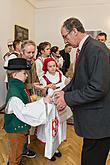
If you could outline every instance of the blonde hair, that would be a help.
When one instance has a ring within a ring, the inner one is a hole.
[[[7,70],[7,74],[8,78],[13,78],[13,74],[16,73],[21,72],[21,70]]]

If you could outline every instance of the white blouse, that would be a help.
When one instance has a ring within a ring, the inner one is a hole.
[[[37,75],[40,81],[41,78],[44,74],[44,72],[42,68],[43,68],[43,63],[46,58],[40,57],[38,57],[35,62],[36,63],[36,67]]]
[[[60,87],[62,86],[62,89],[65,85],[65,81],[66,77],[61,73],[63,72],[60,72],[62,76],[61,82],[60,83],[58,83],[59,81],[60,79],[59,72],[56,72],[55,75],[50,74],[48,71],[47,71],[45,75],[49,80],[51,83],[55,84],[57,85],[55,86]],[[40,83],[45,87],[47,84],[46,80],[42,77],[40,80]],[[57,84],[55,83],[57,83],[59,84]]]

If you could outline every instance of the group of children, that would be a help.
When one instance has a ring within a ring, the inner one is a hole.
[[[28,135],[29,135],[29,131],[31,126],[38,126],[38,130],[40,131],[41,130],[41,126],[43,126],[45,136],[45,140],[46,138],[45,128],[46,124],[50,123],[51,125],[53,119],[50,118],[50,112],[56,111],[55,112],[54,117],[56,121],[56,113],[59,121],[56,124],[55,130],[56,132],[57,128],[59,122],[60,133],[58,134],[55,133],[55,136],[60,136],[61,142],[57,144],[52,153],[51,156],[49,156],[45,154],[45,158],[46,157],[53,161],[56,160],[56,156],[61,158],[61,152],[57,150],[58,147],[62,141],[66,139],[66,121],[72,114],[69,108],[62,110],[62,112],[57,112],[57,110],[54,103],[54,91],[59,90],[61,90],[64,86],[68,84],[70,80],[65,77],[60,70],[58,66],[59,66],[58,62],[56,61],[54,57],[48,57],[50,53],[50,43],[46,42],[45,42],[40,45],[42,49],[40,49],[40,55],[36,61],[36,67],[38,72],[38,76],[40,83],[34,83],[34,88],[38,89],[39,90],[44,91],[43,95],[45,96],[43,97],[37,101],[29,103],[30,101],[29,95],[25,87],[25,82],[28,76],[27,71],[31,69],[31,67],[25,58],[19,58],[9,59],[7,67],[4,68],[7,69],[8,79],[8,91],[6,101],[6,105],[4,119],[5,122],[4,127],[8,135],[10,147],[9,157],[9,161],[8,164],[11,165],[22,165],[21,159],[23,150],[23,147]],[[37,137],[39,136],[37,133]]]

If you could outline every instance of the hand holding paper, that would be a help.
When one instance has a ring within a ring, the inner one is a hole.
[[[56,91],[58,92],[54,92],[53,97],[54,95],[54,102],[56,105],[58,111],[59,111],[65,108],[67,105],[64,99],[64,92],[62,91]]]

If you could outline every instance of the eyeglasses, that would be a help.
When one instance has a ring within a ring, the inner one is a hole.
[[[68,35],[72,32],[73,29],[69,31],[66,35],[62,35],[63,39],[66,39]]]
[[[30,51],[26,53],[30,54],[32,53],[33,54],[36,52],[34,51],[32,52]]]
[[[8,45],[8,47],[12,47],[14,45]]]

